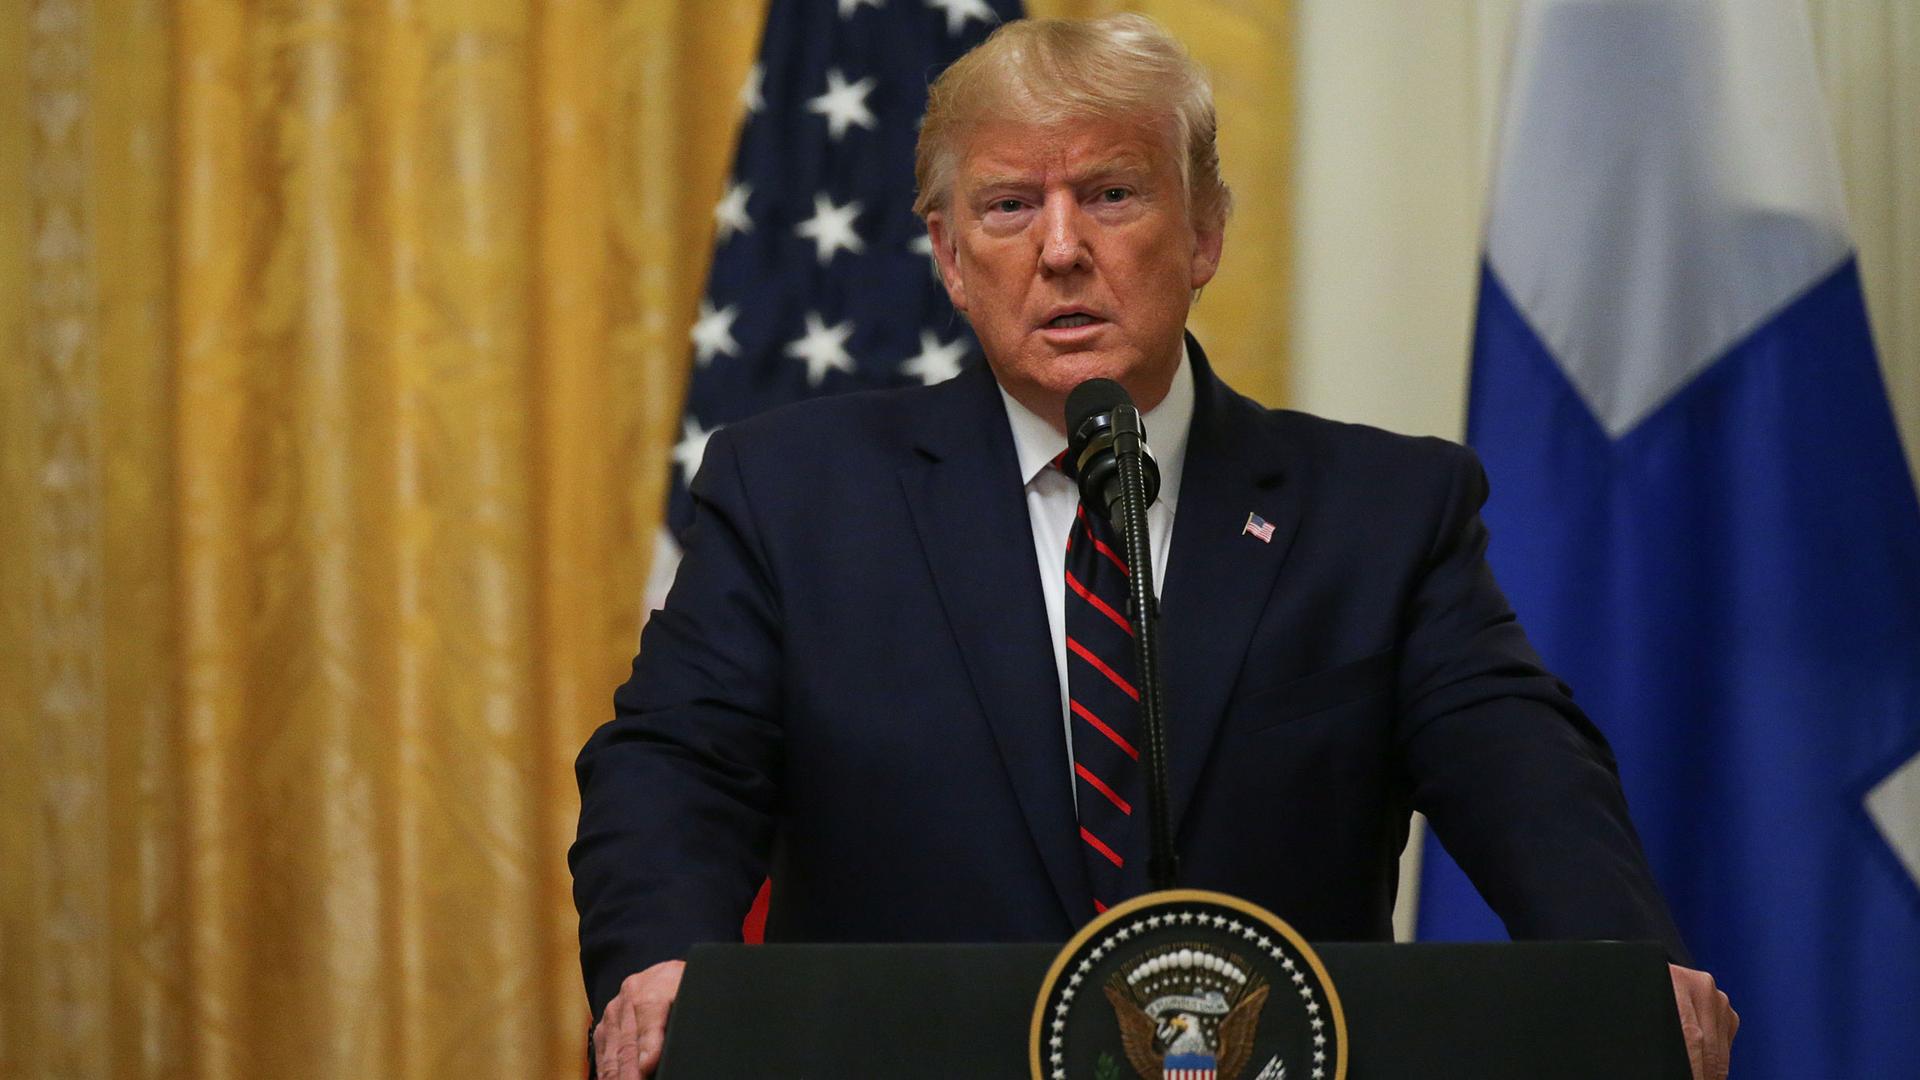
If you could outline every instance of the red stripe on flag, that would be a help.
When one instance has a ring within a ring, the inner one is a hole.
[[[1084,706],[1077,701],[1070,699],[1070,706],[1073,713],[1079,716],[1114,743],[1137,762],[1140,754],[1131,744]]]
[[[1117,611],[1082,584],[1069,570],[1066,574],[1066,581],[1071,589],[1130,635],[1134,632],[1127,619],[1121,615]]]
[[[1106,797],[1124,814],[1131,816],[1131,807],[1129,803],[1118,795],[1103,781],[1079,762],[1075,762],[1075,770],[1078,775]]]
[[[742,940],[748,944],[759,944],[763,942],[765,926],[770,900],[771,883],[769,879],[763,881],[742,924]]]
[[[1103,674],[1119,688],[1137,702],[1140,696],[1138,690],[1109,666],[1076,640],[1069,635],[1067,642],[1069,649]]]
[[[1124,867],[1124,859],[1082,825],[1080,832],[1082,839],[1117,867]]]

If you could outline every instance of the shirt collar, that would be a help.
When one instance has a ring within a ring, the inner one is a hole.
[[[1180,361],[1165,398],[1141,417],[1161,475],[1161,498],[1170,508],[1176,501],[1195,400],[1195,392],[1187,348],[1183,340]],[[1046,421],[1017,401],[1002,386],[999,390],[1012,428],[1023,485],[1029,485],[1066,447],[1065,438]]]

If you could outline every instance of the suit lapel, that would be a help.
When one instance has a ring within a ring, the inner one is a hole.
[[[1091,889],[1078,845],[1055,666],[1026,505],[1010,430],[994,380],[981,364],[929,397],[915,428],[916,458],[901,468],[901,482],[946,615],[1032,837],[1071,924],[1082,923],[1092,910]]]
[[[1161,627],[1169,752],[1169,812],[1176,836],[1219,732],[1230,693],[1243,664],[1258,618],[1267,604],[1301,518],[1296,492],[1284,485],[1281,451],[1256,421],[1258,406],[1232,392],[1212,374],[1198,343],[1187,338],[1196,381],[1196,400],[1163,590]],[[1251,513],[1274,527],[1266,543],[1245,530]]]
[[[1051,642],[1011,432],[990,372],[980,364],[928,398],[914,426],[915,457],[899,470],[902,484],[940,599],[1032,837],[1071,925],[1081,924],[1091,910],[1092,896],[1076,832]],[[1297,494],[1284,483],[1283,450],[1257,421],[1257,406],[1234,393],[1214,376],[1198,343],[1188,338],[1197,395],[1160,609],[1169,750],[1170,812],[1176,835],[1211,753],[1260,614],[1265,609],[1301,519]],[[1245,533],[1249,513],[1274,526],[1270,542]]]

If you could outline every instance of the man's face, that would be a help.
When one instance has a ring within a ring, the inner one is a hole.
[[[1027,408],[1061,428],[1065,398],[1076,385],[1095,376],[1122,382],[1143,412],[1160,403],[1179,364],[1181,338],[1193,291],[1210,281],[1218,265],[1223,234],[1218,226],[1200,228],[1193,223],[1168,136],[1151,123],[1092,120],[1059,129],[1012,123],[985,123],[964,143],[947,207],[928,215],[928,226],[944,282],[955,307],[966,314],[1001,385]]]

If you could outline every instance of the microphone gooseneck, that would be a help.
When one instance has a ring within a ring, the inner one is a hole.
[[[1174,887],[1179,863],[1172,838],[1168,806],[1167,754],[1162,681],[1159,670],[1158,618],[1147,511],[1159,491],[1159,471],[1146,442],[1143,420],[1124,387],[1109,379],[1091,379],[1079,385],[1068,397],[1065,414],[1070,456],[1074,461],[1083,500],[1105,509],[1125,547],[1129,595],[1128,616],[1131,625],[1139,689],[1149,814],[1149,883],[1155,891]]]

